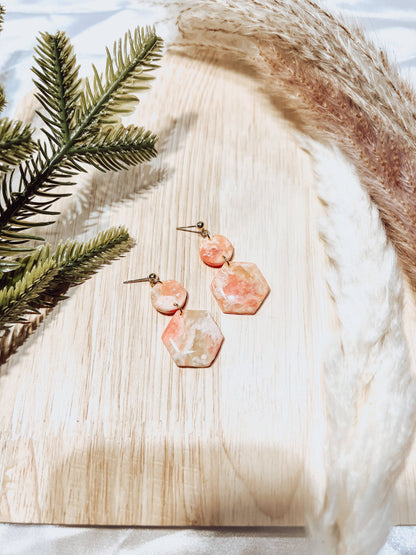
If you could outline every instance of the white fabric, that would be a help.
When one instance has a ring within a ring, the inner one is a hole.
[[[307,554],[307,540],[301,536],[300,529],[278,531],[274,529],[259,530],[255,532],[251,530],[246,531],[237,529],[225,530],[189,530],[155,529],[67,528],[48,526],[35,526],[1,525],[0,530],[0,541],[2,555],[30,554],[35,555],[72,555],[76,554],[101,555],[129,554],[148,555],[189,555],[224,554],[232,555],[257,553],[264,555],[296,553]]]
[[[118,554],[125,555],[135,554],[140,555],[252,555],[308,555],[310,551],[308,542],[299,528],[229,529],[206,529],[120,528],[97,528],[21,525],[2,524],[0,528],[0,546],[2,555],[114,555]],[[416,551],[416,529],[412,527],[396,527],[392,531],[386,544],[378,555],[414,555]]]
[[[5,115],[12,115],[23,96],[33,89],[31,71],[33,48],[38,31],[66,30],[71,37],[82,69],[87,74],[91,61],[99,66],[104,60],[103,47],[122,35],[126,29],[137,24],[152,24],[163,18],[159,10],[140,0],[3,0],[7,11],[4,29],[0,36],[0,79],[5,85],[8,102]],[[133,528],[80,528],[45,526],[0,525],[0,552],[5,555],[30,554],[114,554],[118,553],[159,554],[205,554],[216,553],[233,554],[308,553],[307,541],[298,529],[270,529],[186,530]],[[367,28],[368,34],[376,43],[388,49],[400,64],[404,73],[416,85],[416,0],[322,0],[329,8],[337,8],[345,15],[361,23]],[[416,527],[396,527],[379,555],[411,555],[416,553]],[[164,37],[164,27],[159,25],[159,33]]]

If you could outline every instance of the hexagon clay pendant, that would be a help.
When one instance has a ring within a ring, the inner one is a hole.
[[[178,309],[172,318],[162,335],[162,340],[169,352],[176,365],[180,367],[192,367],[197,368],[210,366],[216,357],[224,338],[219,328],[208,311],[204,310],[186,310],[181,313]]]
[[[221,269],[216,274],[211,284],[212,291],[222,311],[229,314],[252,314],[256,313],[270,291],[270,287],[259,269],[255,264],[246,262],[230,262],[223,265]]]

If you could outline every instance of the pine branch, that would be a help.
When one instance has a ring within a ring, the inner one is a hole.
[[[68,241],[59,245],[52,256],[49,244],[35,250],[23,244],[30,240],[43,240],[27,233],[27,229],[50,224],[58,212],[50,210],[55,200],[70,195],[61,189],[75,184],[72,178],[89,163],[102,171],[123,169],[156,157],[156,136],[140,127],[115,125],[123,115],[130,113],[139,100],[135,94],[148,87],[149,72],[157,67],[155,62],[159,59],[162,41],[152,29],[141,30],[137,28],[133,36],[128,32],[123,41],[114,44],[114,57],[108,52],[104,79],[93,65],[94,77],[92,84],[87,79],[82,89],[73,47],[63,32],[52,35],[44,32],[37,41],[34,71],[37,90],[36,96],[45,111],[39,114],[44,124],[45,141],[32,142],[30,125],[0,119],[0,172],[5,173],[0,179],[0,330],[5,338],[12,324],[25,322],[24,315],[36,313],[42,308],[51,308],[61,299],[68,288],[86,280],[104,265],[121,256],[131,248],[133,242],[124,227],[112,228],[84,243]],[[52,217],[49,221],[34,221],[37,215]],[[0,86],[0,110],[4,104],[4,94]],[[6,170],[20,163],[18,168],[6,175]],[[4,11],[0,5],[0,31]]]
[[[159,67],[154,63],[160,59],[162,42],[160,38],[156,36],[154,29],[147,27],[143,29],[137,28],[132,36],[129,30],[125,35],[124,40],[115,41],[113,48],[113,56],[106,48],[107,54],[105,76],[99,74],[93,64],[94,78],[92,85],[87,78],[80,99],[80,108],[77,113],[78,122],[80,126],[85,121],[89,121],[88,125],[98,124],[112,124],[120,122],[120,117],[130,114],[138,103],[137,93],[149,88],[147,82],[154,78],[148,73]]]
[[[13,176],[5,177],[2,184],[2,198],[0,204],[0,240],[9,244],[12,254],[15,245],[33,238],[22,232],[30,227],[51,224],[54,220],[34,223],[31,217],[37,214],[57,215],[49,209],[57,199],[71,193],[58,193],[54,190],[57,186],[74,184],[70,180],[76,173],[85,169],[77,160],[77,150],[86,141],[101,131],[100,124],[109,122],[109,117],[119,113],[127,113],[120,105],[124,100],[132,101],[133,96],[127,92],[140,90],[149,78],[147,72],[156,68],[154,61],[160,58],[161,40],[151,28],[144,31],[137,29],[133,38],[127,33],[123,48],[115,49],[118,60],[107,59],[107,79],[104,84],[96,75],[94,94],[87,80],[85,92],[81,94],[81,108],[74,110],[74,99],[78,93],[75,65],[71,49],[58,32],[56,36],[44,34],[39,42],[37,61],[41,71],[47,72],[42,85],[44,89],[49,78],[61,83],[55,87],[55,112],[49,113],[49,129],[44,130],[49,140],[49,145],[39,144],[39,151],[36,156],[19,167],[19,181],[17,191],[12,186]],[[49,76],[52,60],[54,60],[55,76]],[[62,92],[69,82],[71,92],[67,94]],[[148,149],[149,157],[155,155],[157,151]],[[59,49],[54,47],[58,42],[63,47]],[[40,98],[46,93],[41,91]],[[73,128],[74,118],[76,123]]]
[[[0,120],[0,172],[5,172],[12,166],[16,165],[30,156],[36,150],[37,145],[31,138],[32,133],[31,126],[18,121],[12,121],[4,118]]]
[[[47,259],[34,266],[30,272],[24,274],[23,277],[12,286],[7,286],[0,290],[0,331],[15,323],[20,323],[25,321],[23,315],[37,312],[34,304],[41,294],[45,292],[57,273],[58,269],[55,261],[51,259]]]
[[[4,90],[2,86],[0,84],[0,112],[3,110],[6,104],[6,98],[5,100]]]
[[[36,144],[31,137],[32,131],[30,125],[26,125],[19,121],[12,121],[5,118],[0,119],[0,173],[6,172],[9,168],[18,164],[32,154],[36,148]],[[6,102],[3,88],[0,84],[0,112],[4,109]],[[5,8],[0,4],[0,31],[3,31]]]
[[[51,285],[55,287],[64,285],[71,286],[82,283],[93,275],[98,269],[125,254],[133,245],[133,240],[129,235],[127,229],[123,226],[115,228],[111,228],[105,231],[101,232],[93,238],[86,242],[68,241],[59,245],[58,246],[52,258],[59,267],[59,271]],[[52,287],[48,288],[48,294],[53,295]]]
[[[3,88],[4,87],[0,86],[0,112],[2,111],[4,107],[6,102]],[[0,33],[3,29],[3,25],[4,19],[5,9],[1,4],[0,7]]]
[[[53,288],[57,288],[61,286],[69,286],[81,283],[90,277],[103,265],[117,258],[129,250],[133,246],[133,241],[124,226],[110,228],[100,233],[91,239],[85,242],[70,240],[60,244],[52,255],[50,244],[45,244],[24,257],[16,259],[17,268],[0,278],[0,288],[9,285],[14,285],[22,279],[24,275],[32,271],[34,267],[52,260],[56,264],[58,271],[49,290],[50,295]]]
[[[133,242],[125,227],[121,226],[100,233],[87,242],[80,242],[71,240],[58,245],[55,253],[51,255],[50,245],[45,245],[37,249],[27,256],[18,260],[19,268],[3,276],[0,283],[0,331],[11,324],[25,321],[22,315],[37,312],[41,308],[47,308],[52,306],[61,299],[68,288],[82,283],[96,273],[100,268],[125,254],[132,247]]]
[[[72,151],[76,160],[81,163],[87,163],[92,165],[100,171],[115,171],[127,168],[149,160],[157,154],[155,147],[157,137],[144,129],[133,126],[124,127],[119,124],[113,128],[109,128],[97,137],[93,137]]]
[[[65,33],[58,31],[54,36],[47,33],[42,33],[35,51],[38,55],[34,59],[38,67],[34,66],[32,70],[37,77],[34,82],[39,91],[35,96],[40,102],[48,115],[38,113],[50,131],[49,138],[58,145],[67,144],[75,127],[74,115],[80,94],[80,80],[78,76],[79,66],[77,66],[73,48]]]
[[[22,249],[16,246],[30,240],[43,240],[42,237],[22,233],[29,228],[44,226],[55,222],[53,219],[47,221],[35,222],[30,218],[38,215],[54,217],[60,213],[49,210],[54,201],[71,194],[53,191],[56,187],[74,185],[69,179],[77,173],[74,168],[69,166],[68,161],[63,159],[60,164],[55,165],[51,162],[45,146],[39,143],[39,150],[35,157],[21,164],[18,169],[20,176],[18,183],[14,180],[15,173],[4,175],[1,184],[0,227],[0,255],[12,256],[19,253]],[[3,264],[0,259],[0,269]]]
[[[38,248],[33,250],[27,255],[21,258],[16,258],[14,261],[15,267],[1,277],[0,282],[0,289],[1,289],[7,286],[13,286],[23,278],[25,274],[29,273],[37,266],[43,264],[47,261],[52,259],[51,249],[49,244],[45,244]]]

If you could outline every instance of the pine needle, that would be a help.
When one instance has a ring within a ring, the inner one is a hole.
[[[136,127],[132,125],[124,128],[121,124],[108,128],[98,136],[87,140],[81,145],[72,150],[73,155],[76,160],[81,163],[88,163],[101,171],[116,171],[148,161],[157,154],[155,146],[157,141],[157,137],[144,129]]]
[[[0,112],[3,110],[5,105],[6,101],[3,88],[4,87],[0,86]],[[5,9],[1,4],[0,7],[0,33],[3,29],[3,25],[4,19]]]
[[[54,287],[61,285],[72,286],[83,282],[91,277],[98,269],[125,254],[132,247],[134,243],[127,230],[124,226],[111,228],[98,234],[98,235],[86,242],[69,241],[59,244],[52,258],[59,267],[59,271],[51,285]]]
[[[86,122],[90,125],[95,123],[106,124],[120,123],[120,117],[130,114],[134,109],[138,102],[136,94],[149,88],[148,82],[154,77],[149,73],[160,66],[155,63],[160,59],[162,42],[151,26],[143,29],[137,27],[133,34],[129,31],[125,34],[124,40],[114,42],[112,55],[106,48],[107,54],[105,76],[98,73],[97,69],[93,65],[94,77],[92,84],[87,78],[80,100],[80,108],[77,113],[78,123],[81,127]]]
[[[37,78],[34,82],[38,90],[35,96],[40,102],[47,114],[38,113],[50,131],[50,140],[57,145],[67,144],[75,127],[74,115],[80,95],[80,87],[81,81],[78,76],[79,66],[78,67],[72,45],[64,33],[59,31],[54,35],[42,33],[35,51],[38,55],[34,59],[36,63],[32,70]]]
[[[3,110],[6,104],[6,98],[5,100],[4,90],[2,86],[0,84],[0,112]]]
[[[21,323],[25,321],[24,315],[37,312],[35,307],[37,300],[47,289],[58,272],[57,266],[55,260],[47,259],[34,266],[30,272],[25,273],[21,279],[11,286],[7,286],[0,290],[0,331],[15,323]]]
[[[30,156],[36,150],[37,145],[32,139],[32,131],[31,126],[18,121],[13,121],[6,119],[0,119],[0,172],[5,172]]]
[[[48,308],[55,305],[57,301],[62,300],[68,288],[82,283],[91,277],[103,266],[110,263],[125,254],[133,245],[133,241],[124,226],[107,229],[86,242],[81,242],[70,240],[59,244],[53,256],[49,245],[45,245],[37,249],[29,255],[17,261],[20,265],[17,269],[4,276],[0,284],[4,288],[0,289],[0,330],[6,328],[12,324],[24,322],[24,315],[36,313],[42,308]]]

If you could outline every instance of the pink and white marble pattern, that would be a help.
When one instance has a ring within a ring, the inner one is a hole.
[[[232,262],[224,265],[218,272],[211,283],[211,288],[216,299],[222,311],[229,314],[255,314],[270,291],[270,287],[261,272],[255,264],[246,262]]]
[[[169,352],[176,365],[180,367],[190,367],[197,368],[210,366],[216,357],[224,338],[219,328],[208,311],[204,310],[186,310],[182,313],[178,310],[170,321],[162,336],[162,340]]]
[[[204,263],[213,267],[221,267],[225,261],[224,256],[228,261],[232,258],[234,250],[233,246],[229,240],[225,236],[219,235],[215,235],[210,238],[207,237],[202,239],[200,246],[200,256]]]
[[[154,308],[161,313],[169,315],[173,313],[184,306],[187,298],[187,291],[180,283],[174,280],[165,280],[154,285],[151,290],[151,302]]]

